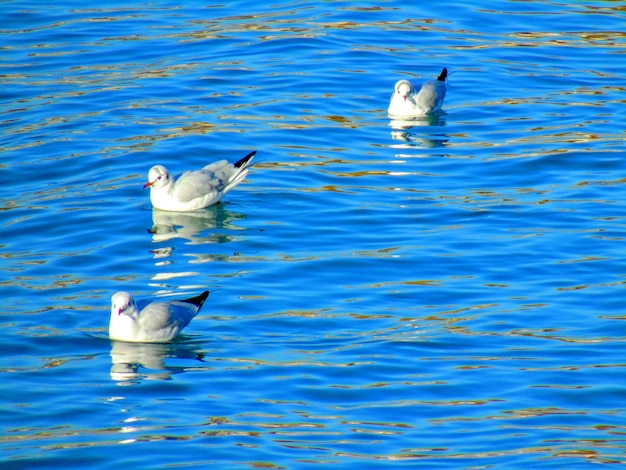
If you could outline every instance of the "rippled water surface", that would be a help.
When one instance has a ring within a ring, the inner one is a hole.
[[[0,464],[1,468],[385,468],[581,468],[595,464],[626,463],[625,249],[626,7],[616,1],[372,2],[144,2],[36,2],[0,1],[1,242]],[[183,214],[154,211],[143,188],[149,167],[158,162],[179,173],[225,157],[233,161],[255,148],[258,152],[251,174],[221,204],[197,213]],[[185,298],[206,289],[212,293],[200,314],[173,344],[131,344],[109,341],[107,331],[111,293],[126,289],[139,298]],[[385,113],[394,82],[403,77],[418,82],[436,77],[444,66],[451,72],[443,116],[392,123]]]

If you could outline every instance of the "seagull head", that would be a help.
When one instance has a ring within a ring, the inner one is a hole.
[[[405,102],[407,98],[407,97],[413,90],[412,84],[407,80],[399,80],[395,85],[394,89],[394,93],[402,97]]]
[[[134,299],[128,292],[121,291],[114,294],[111,299],[111,315],[114,316],[126,315],[134,319],[138,313],[138,309]]]
[[[148,182],[143,185],[144,189],[148,187],[155,188],[155,189],[163,187],[169,184],[170,178],[169,172],[164,166],[160,165],[154,165],[149,171]]]

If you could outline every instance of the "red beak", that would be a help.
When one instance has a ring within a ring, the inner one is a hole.
[[[150,182],[148,182],[143,185],[143,189],[144,189],[152,185],[154,183],[152,182],[148,181]]]

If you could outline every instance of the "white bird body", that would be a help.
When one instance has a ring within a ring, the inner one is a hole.
[[[153,207],[163,210],[185,212],[198,210],[219,202],[227,193],[241,182],[248,173],[248,168],[256,151],[253,151],[238,161],[232,164],[225,160],[221,160],[210,164],[200,170],[186,171],[176,178],[171,177],[167,169],[161,165],[155,165],[150,169],[147,182],[143,188],[150,187],[150,197]]]
[[[415,91],[412,84],[407,80],[400,80],[395,84],[388,109],[388,113],[390,117],[395,118],[418,117],[436,113],[440,111],[445,98],[447,87],[447,69],[444,67],[441,73],[436,80],[431,80],[424,83],[418,91]]]
[[[109,337],[114,340],[133,342],[169,342],[183,330],[198,313],[209,294],[208,290],[196,297],[183,300],[166,302],[162,301],[150,302],[140,310],[132,296],[127,292],[122,291],[114,294],[111,299],[111,313],[109,327]]]

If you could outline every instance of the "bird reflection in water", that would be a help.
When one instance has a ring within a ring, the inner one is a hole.
[[[203,354],[192,344],[186,344],[181,342],[167,343],[135,343],[116,341],[111,341],[111,349],[110,353],[112,364],[110,371],[110,376],[113,381],[121,383],[148,380],[170,380],[172,375],[181,373],[198,368],[198,365],[189,362],[203,362]],[[186,365],[173,366],[165,363],[167,359],[183,360]]]
[[[164,211],[157,209],[152,209],[153,226],[148,230],[152,235],[154,242],[160,242],[178,238],[186,239],[193,243],[215,243],[221,241],[221,236],[217,241],[215,233],[204,233],[208,230],[216,228],[220,229],[225,228],[231,230],[243,230],[234,224],[235,220],[244,220],[246,215],[225,209],[221,203],[209,208],[193,212],[178,212]]]
[[[391,135],[392,139],[396,141],[401,141],[405,144],[396,144],[391,147],[398,148],[413,147],[418,144],[426,148],[433,148],[444,147],[449,140],[449,136],[442,132],[434,132],[434,128],[446,126],[445,113],[417,117],[409,119],[392,119],[389,124],[392,130]]]

